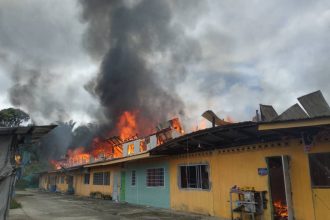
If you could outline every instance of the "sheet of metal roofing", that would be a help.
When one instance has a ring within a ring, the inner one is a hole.
[[[55,125],[48,125],[46,126],[35,126],[17,127],[0,127],[0,135],[31,135],[31,140],[33,143],[36,142],[43,136],[49,132],[57,126]]]
[[[228,125],[211,128],[197,131],[174,139],[151,150],[150,155],[162,155],[183,154],[218,149],[225,149],[239,146],[264,143],[282,140],[288,138],[297,138],[301,137],[301,133],[307,131],[316,133],[323,129],[329,129],[330,125],[328,121],[330,117],[324,117],[317,119],[313,118],[282,120],[284,121],[260,122],[259,123],[253,122],[247,122],[235,123]],[[289,122],[296,122],[302,124],[294,127],[282,127],[278,129],[270,128],[272,129],[260,129],[259,126],[269,125],[273,125],[281,123],[287,123]],[[315,123],[308,124],[309,121],[315,121]]]
[[[220,126],[225,125],[230,124],[230,123],[223,120],[218,117],[213,111],[209,110],[205,111],[202,115],[202,117],[203,117],[212,123],[216,123],[214,124]]]
[[[300,97],[298,99],[301,104],[304,108],[310,117],[330,116],[330,108],[323,95],[321,91],[317,91]]]
[[[296,103],[297,104],[295,104],[286,110],[279,116],[275,119],[274,119],[275,121],[280,120],[288,120],[293,119],[291,120],[300,119],[308,118],[308,116],[302,108]]]
[[[278,115],[276,111],[275,110],[272,105],[266,105],[260,104],[260,108],[261,118],[262,121],[270,121],[277,117],[278,117]]]

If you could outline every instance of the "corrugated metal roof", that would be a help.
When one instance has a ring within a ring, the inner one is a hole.
[[[310,117],[329,116],[330,116],[330,108],[323,95],[320,90],[300,97],[298,99],[301,104],[304,108]]]
[[[277,117],[278,117],[278,115],[276,111],[275,110],[272,105],[266,105],[260,104],[260,108],[261,118],[262,121],[270,121]]]
[[[213,111],[209,110],[205,111],[202,115],[202,117],[203,117],[212,123],[214,122],[216,126],[217,124],[218,126],[230,124],[230,123],[223,120],[218,117]]]
[[[308,118],[308,116],[302,108],[296,103],[297,104],[295,104],[283,112],[281,115],[274,119],[275,121],[280,120],[280,121],[284,120],[288,120],[303,119]]]
[[[58,125],[48,125],[44,126],[35,126],[17,127],[0,127],[0,135],[31,135],[31,142],[34,143],[36,142],[42,137],[56,127]]]
[[[297,122],[315,121],[315,118],[295,119],[266,122],[247,122],[235,123],[228,125],[220,126],[197,131],[174,139],[151,150],[150,155],[164,155],[179,154],[218,149],[223,149],[251,144],[264,143],[272,141],[284,140],[283,137],[297,138],[301,136],[301,133],[307,130],[314,132],[324,128],[329,129],[329,122],[330,117],[319,117],[328,123],[320,123],[316,125],[308,126],[296,126],[292,128],[270,129],[258,130],[259,125],[283,123],[296,121]]]

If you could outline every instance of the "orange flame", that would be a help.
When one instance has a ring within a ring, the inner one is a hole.
[[[54,168],[54,169],[58,170],[62,168],[61,163],[58,161],[54,160],[50,160],[50,162]]]
[[[97,160],[102,159],[99,157],[108,158],[117,158],[122,156],[122,147],[121,145],[115,146],[112,145],[106,141],[99,139],[101,138],[95,137],[92,144],[93,146],[93,148],[91,152],[92,156]]]
[[[84,164],[86,164],[90,162],[90,156],[92,156],[88,153],[85,153],[85,151],[84,147],[80,147],[73,150],[68,150],[67,157],[68,155],[67,164],[68,162],[68,166],[74,166]]]
[[[284,206],[281,201],[275,201],[273,204],[275,212],[275,215],[283,218],[287,218],[288,216],[288,208],[285,204]]]
[[[204,118],[202,118],[197,121],[196,122],[196,126],[191,128],[191,131],[194,132],[200,130],[206,129],[208,124],[208,121]]]
[[[125,111],[119,118],[116,124],[115,130],[108,132],[113,137],[109,139],[104,139],[100,137],[95,137],[92,142],[92,148],[87,153],[83,146],[72,150],[68,150],[65,159],[57,161],[53,160],[49,162],[57,169],[65,168],[95,162],[97,161],[123,157],[123,144],[125,142],[138,139],[137,134],[138,132],[142,137],[155,132],[153,128],[151,120],[145,118],[136,110],[132,111]],[[169,129],[174,129],[178,131],[182,135],[184,132],[178,118],[171,119],[171,128],[170,127],[162,131],[163,142],[173,138],[170,134]],[[139,148],[140,152],[146,151],[148,147],[147,146],[147,139],[141,139]],[[130,144],[128,150],[128,154],[134,154],[134,145]],[[116,131],[119,136],[114,136]],[[159,138],[157,133],[157,144]]]
[[[184,131],[178,118],[173,118],[175,119],[170,120],[171,126],[172,128],[178,131],[181,135],[184,134]]]
[[[137,127],[136,118],[137,112],[133,112],[125,111],[120,117],[118,122],[117,124],[117,128],[119,132],[119,135],[122,140],[126,140],[137,135]]]
[[[230,116],[226,116],[224,120],[225,121],[231,123],[235,123],[235,122],[234,118]]]

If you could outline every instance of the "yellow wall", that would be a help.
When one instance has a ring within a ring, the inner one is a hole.
[[[57,180],[56,184],[56,188],[58,192],[59,191],[63,193],[67,192],[68,188],[68,186],[66,176],[65,174],[59,174],[61,175],[57,175],[58,182]],[[61,177],[64,176],[64,183],[61,183]]]
[[[313,198],[309,173],[308,156],[304,151],[304,146],[297,140],[290,140],[287,144],[281,143],[281,147],[276,143],[267,145],[268,147],[257,150],[248,150],[236,152],[225,152],[217,151],[191,154],[177,156],[170,158],[170,171],[171,207],[174,209],[200,213],[228,218],[230,217],[229,195],[230,188],[235,185],[242,187],[247,186],[254,187],[258,191],[269,191],[268,184],[268,176],[259,176],[256,169],[267,167],[265,158],[271,156],[290,155],[290,173],[291,179],[293,204],[295,219],[300,220],[313,220],[315,215],[313,205]],[[207,191],[197,190],[187,190],[179,189],[178,184],[178,165],[189,163],[208,163],[210,166],[210,172],[211,190]],[[330,151],[330,143],[322,142],[313,147],[312,152]],[[265,220],[271,220],[270,202],[268,208],[265,212]],[[329,193],[329,189],[323,189]],[[323,220],[321,217],[315,220]],[[323,208],[320,213],[324,213]],[[257,149],[260,146],[256,145]],[[269,198],[269,193],[266,197]]]
[[[100,192],[104,194],[109,194],[111,195],[113,190],[114,174],[115,172],[119,172],[120,168],[116,166],[111,165],[113,166],[94,167],[96,168],[92,167],[90,169],[90,184],[84,184],[84,174],[82,173],[78,173],[74,175],[74,183],[75,194],[78,195],[85,196],[89,196],[91,192]],[[93,174],[96,172],[110,172],[110,185],[93,185]]]
[[[330,189],[313,189],[313,197],[314,201],[315,215],[317,220],[330,220]]]
[[[47,189],[48,179],[48,175],[46,174],[42,174],[39,179],[39,188],[42,189],[46,190]]]
[[[89,196],[90,194],[90,186],[92,182],[92,176],[90,176],[90,184],[84,184],[84,174],[75,174],[74,177],[74,184],[75,194],[78,195],[85,196]]]

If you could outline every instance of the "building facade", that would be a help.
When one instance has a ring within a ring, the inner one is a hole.
[[[256,215],[256,219],[273,220],[291,219],[308,220],[330,220],[330,145],[330,118],[293,120],[271,123],[238,123],[202,130],[176,138],[145,153],[114,160],[85,165],[78,170],[72,171],[74,191],[78,195],[90,196],[94,192],[99,192],[105,195],[111,195],[113,200],[204,214],[228,219],[239,217],[242,212],[232,212],[234,203],[230,203],[231,195],[236,196],[236,192],[248,193],[262,192],[263,206]],[[40,188],[49,188],[50,177],[55,175],[58,180],[63,173],[48,173],[40,177]],[[68,189],[58,184],[57,189]],[[233,199],[239,201],[243,199]]]

